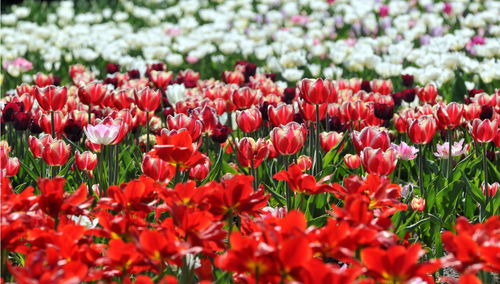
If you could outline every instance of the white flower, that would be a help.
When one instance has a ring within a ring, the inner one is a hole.
[[[100,219],[96,218],[92,220],[86,216],[80,215],[81,216],[71,215],[70,218],[72,220],[76,223],[75,224],[86,227],[86,229],[92,229],[96,227],[99,222],[99,220]]]
[[[282,74],[283,78],[291,82],[295,82],[301,79],[303,76],[304,71],[296,68],[292,68],[288,69],[285,69]]]
[[[186,97],[186,89],[184,85],[182,84],[174,84],[172,85],[167,86],[167,90],[166,94],[169,102],[173,107],[177,102],[180,102],[185,101]]]

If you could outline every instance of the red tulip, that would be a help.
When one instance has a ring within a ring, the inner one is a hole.
[[[158,90],[154,91],[148,87],[145,87],[141,89],[136,89],[134,92],[135,102],[140,110],[147,112],[151,112],[156,110],[159,106],[160,105],[161,95],[159,91]]]
[[[392,93],[393,89],[393,85],[391,80],[374,80],[370,82],[372,84],[370,84],[372,91],[372,92],[381,94],[382,95],[388,95]]]
[[[300,112],[307,121],[311,121],[315,122],[316,120],[316,109],[317,105],[307,103],[306,101],[300,99],[299,104],[299,110]],[[319,116],[320,120],[326,119],[325,118],[327,112],[328,104],[320,104],[319,107]]]
[[[350,102],[346,102],[342,104],[341,109],[341,113],[345,121],[349,121],[352,122],[356,121],[363,120],[367,117],[369,113],[369,109],[366,103],[360,100],[356,100],[358,101]]]
[[[245,82],[245,78],[244,74],[240,71],[238,70],[234,70],[236,71],[224,71],[222,77],[223,81],[227,84],[233,84],[240,85],[244,83]]]
[[[43,149],[54,141],[51,135],[46,134],[42,134],[39,140],[37,138],[33,136],[29,136],[28,141],[28,145],[33,155],[37,158],[41,158],[42,156]]]
[[[390,139],[389,134],[385,130],[375,127],[365,127],[361,132],[353,131],[352,136],[352,140],[356,150],[359,154],[365,147],[370,147],[374,149],[380,149],[384,150],[384,151],[390,147]]]
[[[18,158],[16,157],[2,157],[2,176],[1,174],[2,178],[4,173],[6,177],[11,177],[16,176],[20,168],[20,162]],[[4,165],[3,166],[5,160],[7,161],[5,164],[5,168]]]
[[[257,168],[264,159],[268,156],[269,152],[269,148],[268,141],[260,137],[257,141],[250,137],[245,137],[240,140],[236,139],[237,155],[238,160],[242,167],[247,167]]]
[[[487,120],[474,119],[471,126],[469,128],[472,136],[475,141],[479,143],[484,143],[493,141],[497,135],[498,131],[498,120],[493,120],[485,119]]]
[[[210,161],[207,157],[206,159],[205,157],[204,162],[198,164],[191,168],[189,172],[189,176],[191,179],[195,179],[199,181],[203,180],[207,177],[210,170]]]
[[[414,119],[410,119],[407,133],[413,143],[418,144],[426,144],[430,142],[433,138],[436,132],[437,127],[435,119],[430,116],[424,115]]]
[[[387,249],[375,248],[366,248],[361,251],[361,258],[363,263],[368,270],[367,275],[372,276],[377,281],[387,283],[406,283],[410,280],[419,278],[425,282],[432,283],[434,279],[430,275],[440,267],[439,262],[427,263],[419,263],[418,259],[425,253],[420,244],[416,243],[407,248],[397,245]]]
[[[300,95],[307,103],[317,105],[327,103],[333,103],[337,101],[337,93],[335,87],[332,82],[328,80],[318,79],[304,79],[297,84]]]
[[[122,89],[120,88],[116,90],[111,92],[110,93],[112,102],[113,102],[114,107],[118,110],[128,109],[134,101],[134,95],[133,97],[134,90],[132,89]]]
[[[253,106],[258,104],[261,96],[261,94],[259,91],[251,89],[248,87],[244,87],[233,91],[232,96],[232,103],[239,109],[247,109]]]
[[[361,151],[360,157],[361,161],[366,171],[371,174],[382,175],[386,176],[393,172],[396,166],[397,162],[397,152],[391,148],[385,150],[379,149],[375,149],[368,147]]]
[[[329,131],[331,132],[324,132],[320,133],[320,144],[323,151],[328,152],[332,149],[336,147],[342,141],[343,137],[343,133],[339,133],[334,131]]]
[[[88,105],[99,103],[108,90],[106,85],[100,82],[91,82],[91,83],[84,85],[86,86],[81,86],[78,91],[78,95],[82,103]]]
[[[260,126],[262,122],[262,115],[259,109],[255,107],[253,107],[248,109],[236,112],[236,121],[238,126],[243,132],[248,133],[252,132],[258,129]]]
[[[149,78],[154,84],[157,88],[164,89],[168,86],[173,77],[173,74],[170,70],[169,72],[152,70],[149,74]]]
[[[358,169],[361,164],[361,160],[359,156],[357,155],[348,154],[344,156],[344,162],[349,169]]]
[[[440,105],[437,107],[436,114],[438,124],[441,129],[453,129],[460,125],[461,123],[463,111],[463,105],[455,102],[452,102],[446,106]]]
[[[286,125],[274,128],[270,134],[270,138],[277,152],[283,155],[289,155],[296,154],[303,146],[305,142],[306,138],[306,129],[301,125],[295,122],[291,122]]]
[[[283,170],[275,174],[273,178],[280,181],[286,181],[291,190],[293,191],[310,195],[311,194],[318,194],[330,191],[331,187],[325,183],[331,176],[327,176],[318,181],[317,181],[315,177],[311,175],[303,173],[303,169],[296,164],[293,164],[288,167],[288,170]]]
[[[312,162],[312,160],[311,157],[305,155],[301,155],[301,156],[297,158],[297,162],[296,164],[300,167],[302,171],[306,171],[310,169],[311,169],[313,160]]]
[[[185,114],[179,113],[173,116],[169,115],[166,120],[167,124],[167,128],[170,130],[175,130],[186,129],[191,136],[192,140],[196,141],[201,135],[203,127],[202,121],[198,120],[194,117]]]
[[[293,105],[290,105],[282,103],[277,106],[270,105],[268,108],[268,114],[269,120],[273,126],[276,126],[285,125],[290,122],[293,121],[295,112],[294,109]]]
[[[85,151],[82,153],[76,150],[75,155],[75,163],[80,171],[92,171],[96,166],[98,161],[97,159],[97,155],[89,151]]]
[[[194,147],[192,139],[188,131],[172,132],[167,132],[163,131],[161,135],[157,137],[157,145],[154,146],[154,152],[158,157],[171,164],[180,167],[180,169],[185,169],[193,167],[199,163],[203,162],[203,157],[199,151]]]
[[[419,97],[420,102],[425,103],[433,104],[436,102],[436,98],[438,95],[438,91],[435,85],[431,84],[427,84],[424,88],[420,88],[417,93],[418,99]]]
[[[61,166],[65,164],[68,160],[70,155],[71,146],[67,144],[61,140],[55,140],[50,144],[43,148],[42,156],[43,160],[50,166]]]
[[[50,74],[48,75],[38,72],[34,77],[34,80],[35,84],[39,87],[45,87],[50,85],[54,85],[55,81],[53,75]]]
[[[35,88],[34,95],[39,104],[41,108],[47,111],[52,111],[61,110],[67,102],[67,87],[58,87],[51,85],[43,88]]]
[[[54,126],[54,130],[57,137],[59,137],[59,134],[63,131],[65,124],[66,126],[67,116],[61,111],[55,111],[54,113],[53,111],[54,117],[54,121],[53,119]],[[52,134],[51,130],[52,124],[51,114],[42,114],[39,118],[38,123],[44,132],[48,134]]]
[[[466,120],[471,121],[479,117],[482,110],[482,106],[476,103],[470,103],[472,104],[465,105],[464,108],[463,115]]]
[[[175,167],[170,164],[162,159],[153,157],[149,154],[145,154],[142,161],[141,165],[141,169],[144,174],[145,175],[157,181],[168,183],[174,177],[175,173]]]

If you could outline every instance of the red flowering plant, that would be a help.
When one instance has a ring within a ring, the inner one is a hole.
[[[464,103],[450,101],[449,90],[433,84],[413,88],[413,77],[405,74],[403,81],[350,79],[304,79],[293,85],[282,84],[280,74],[262,74],[252,62],[239,62],[219,78],[206,79],[204,72],[170,69],[162,62],[147,65],[145,73],[108,64],[109,77],[102,77],[82,65],[70,66],[69,79],[60,87],[56,76],[37,74],[34,85],[24,83],[0,99],[1,121],[0,144],[2,281],[25,283],[93,282],[158,283],[232,282],[238,283],[392,283],[435,282],[439,279],[465,282],[492,281],[491,273],[498,273],[498,214],[500,200],[496,190],[500,176],[497,166],[500,134],[498,127],[500,95],[497,91],[489,95],[474,90]],[[440,268],[454,268],[461,276],[458,280],[442,278]]]

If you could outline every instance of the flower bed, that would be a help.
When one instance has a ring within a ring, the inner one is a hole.
[[[489,15],[500,8],[494,1],[427,5],[423,2],[392,1],[387,5],[337,1],[299,4],[289,2],[253,5],[244,1],[174,3],[170,5],[121,1],[111,9],[98,0],[90,13],[82,13],[77,3],[24,4],[31,9],[11,7],[12,13],[2,15],[2,47],[5,91],[1,99],[1,140],[0,144],[2,281],[23,283],[104,282],[155,283],[494,283],[499,272],[500,144],[500,90],[495,88],[497,58],[486,51],[497,43],[495,22]],[[447,29],[445,36],[436,35],[425,44],[421,26],[432,26],[437,20]],[[466,36],[453,48],[426,54],[464,32]],[[410,29],[391,40],[392,29],[397,29],[407,13]],[[259,58],[259,49],[267,46],[276,51]],[[408,52],[402,61],[394,60],[399,47]],[[47,14],[37,17],[36,5],[46,5]],[[485,31],[470,15],[491,24]],[[456,58],[458,66],[435,58]],[[25,41],[28,29],[33,33],[30,43]],[[342,44],[348,54],[338,58]],[[482,67],[465,69],[470,62]],[[282,58],[299,58],[293,64]],[[326,37],[334,26],[335,36]],[[66,27],[55,33],[56,25]]]

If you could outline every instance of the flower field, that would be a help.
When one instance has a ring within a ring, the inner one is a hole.
[[[451,283],[497,283],[500,270],[500,68],[500,4],[496,1],[245,1],[96,1],[33,2],[3,6],[0,31],[2,62],[0,111],[1,253],[1,283]]]

